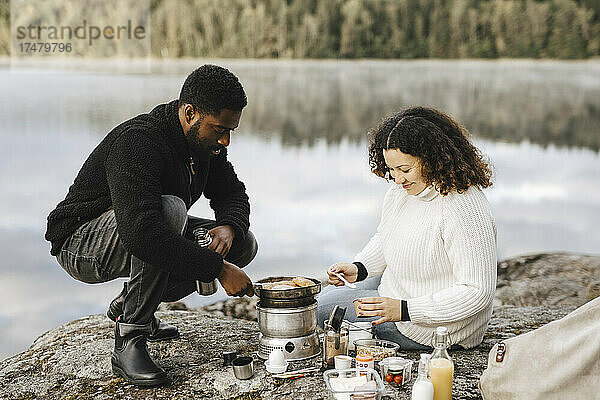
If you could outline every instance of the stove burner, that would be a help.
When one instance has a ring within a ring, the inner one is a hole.
[[[274,338],[266,336],[261,333],[259,335],[259,339],[258,356],[262,359],[267,359],[272,350],[278,348],[284,350],[285,359],[288,361],[296,361],[308,359],[321,355],[321,348],[318,335],[314,332],[306,336],[291,338]]]

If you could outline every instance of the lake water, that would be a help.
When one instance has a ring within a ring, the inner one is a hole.
[[[338,261],[351,261],[373,233],[377,225],[383,196],[389,185],[369,173],[364,132],[390,112],[411,104],[434,105],[457,117],[472,132],[475,143],[488,155],[495,168],[495,185],[485,191],[497,220],[499,258],[505,258],[526,253],[553,251],[596,253],[600,252],[600,184],[600,62],[472,61],[214,61],[236,72],[247,91],[249,102],[230,147],[230,157],[240,177],[246,183],[252,206],[251,227],[260,242],[260,253],[247,270],[252,279],[283,273],[321,276],[328,265]],[[121,280],[99,285],[89,285],[72,280],[48,253],[49,246],[43,238],[47,213],[62,199],[86,156],[110,129],[127,118],[149,110],[155,105],[176,98],[187,74],[203,61],[188,60],[139,65],[127,64],[116,67],[106,63],[87,63],[73,70],[44,66],[28,71],[11,71],[7,64],[0,64],[0,186],[2,190],[0,205],[0,359],[25,350],[38,335],[58,325],[89,314],[104,312],[109,301],[120,291]],[[193,294],[184,300],[191,307],[224,298],[222,291],[206,299]],[[190,212],[202,216],[212,215],[205,201],[199,201]]]

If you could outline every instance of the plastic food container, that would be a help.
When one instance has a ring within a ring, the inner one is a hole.
[[[382,379],[384,382],[393,386],[401,386],[411,381],[411,374],[413,363],[413,361],[400,357],[388,357],[381,361],[379,364]]]
[[[377,372],[373,369],[364,369],[350,368],[352,369],[334,370],[326,370],[323,375],[328,390],[329,400],[380,400],[385,392],[385,387],[382,380]],[[375,381],[374,389],[364,390],[350,390],[340,389],[340,379],[356,380],[360,379],[367,382],[371,381]]]
[[[361,354],[371,354],[373,357],[375,362],[381,361],[385,358],[396,356],[396,354],[399,348],[399,345],[393,342],[379,339],[360,339],[354,341],[357,356]]]

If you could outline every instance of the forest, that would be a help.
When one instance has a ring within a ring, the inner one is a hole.
[[[536,58],[581,59],[599,56],[600,50],[600,0],[287,0],[150,0],[151,30],[151,52],[153,57],[166,58],[193,57],[315,59],[362,58],[395,59],[436,58]],[[0,1],[0,54],[9,55],[10,49],[10,1]],[[36,9],[36,13],[52,12],[52,2],[43,2]]]

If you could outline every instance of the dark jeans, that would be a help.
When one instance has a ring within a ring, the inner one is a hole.
[[[160,268],[149,264],[134,256],[123,247],[118,234],[114,211],[110,210],[78,228],[65,242],[57,258],[60,265],[75,279],[87,283],[100,283],[123,277],[129,277],[122,321],[134,324],[144,324],[150,322],[160,302],[168,302],[177,301],[195,291],[196,287],[195,281],[186,280]],[[197,227],[213,228],[218,224],[213,220],[199,218],[188,215],[184,201],[173,195],[162,195],[162,211],[168,227],[190,239],[194,239],[191,233]],[[257,253],[258,245],[252,232],[248,231],[245,240],[234,239],[226,260],[242,268],[250,263]]]

